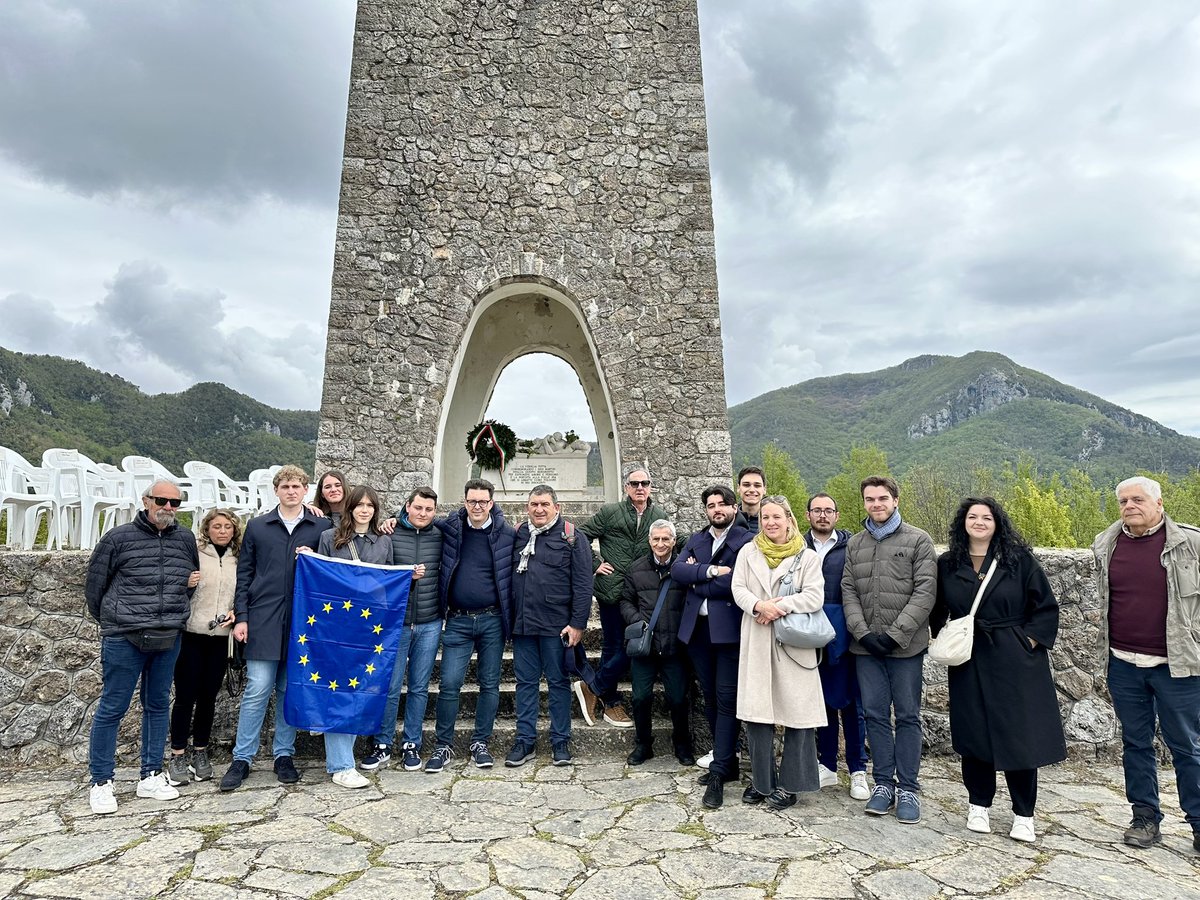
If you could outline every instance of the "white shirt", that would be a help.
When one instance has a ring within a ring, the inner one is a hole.
[[[825,557],[832,548],[836,545],[838,536],[836,531],[831,532],[829,538],[823,541],[818,538],[815,532],[810,531],[813,543],[813,549],[819,554],[819,559],[823,562]]]

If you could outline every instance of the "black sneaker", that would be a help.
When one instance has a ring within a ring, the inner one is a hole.
[[[417,771],[421,769],[422,765],[422,761],[419,754],[419,749],[417,743],[407,742],[402,745],[402,766],[405,771]]]
[[[572,763],[573,758],[566,741],[554,743],[552,750],[552,762],[554,766],[566,766]]]
[[[433,752],[425,764],[425,772],[431,774],[436,774],[442,772],[445,766],[453,754],[452,748],[448,746],[438,746]]]
[[[230,792],[238,788],[248,776],[250,768],[249,764],[245,761],[235,759],[227,771],[222,778],[219,787],[220,792]]]
[[[519,767],[535,757],[533,745],[517,740],[505,758],[505,763],[506,767]]]
[[[1151,819],[1143,816],[1134,816],[1130,826],[1123,834],[1123,840],[1126,845],[1139,848],[1148,848],[1156,843],[1160,843],[1162,839],[1159,825]]]
[[[187,784],[190,780],[189,761],[186,753],[177,755],[173,754],[169,757],[165,771],[168,784],[176,787]]]
[[[775,810],[782,810],[796,804],[798,798],[797,794],[792,793],[779,789],[775,789],[766,799],[766,805]]]
[[[759,792],[751,785],[744,790],[742,797],[742,803],[748,805],[758,805],[764,802],[769,796]]]
[[[300,780],[301,776],[294,763],[293,757],[289,756],[282,756],[274,760],[274,771],[279,782],[285,784],[292,784],[296,783]]]
[[[488,769],[493,767],[494,763],[494,758],[490,753],[486,743],[481,741],[476,741],[471,744],[469,749],[473,761],[476,768],[483,769]]]
[[[213,768],[208,756],[206,748],[193,750],[189,770],[197,782],[209,780],[213,774]]]
[[[363,758],[360,763],[360,768],[366,771],[372,771],[378,768],[386,768],[391,758],[390,749],[388,745],[380,744],[376,744],[372,752]]]

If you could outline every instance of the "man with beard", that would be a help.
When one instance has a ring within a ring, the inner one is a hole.
[[[702,690],[713,743],[712,758],[707,772],[698,779],[706,786],[703,802],[708,809],[722,806],[724,783],[738,779],[737,745],[738,723],[736,716],[739,651],[742,611],[732,600],[732,571],[738,552],[754,536],[746,528],[733,524],[737,511],[733,491],[725,485],[714,485],[702,492],[701,502],[710,526],[693,535],[684,546],[671,570],[672,579],[688,588],[679,631],[679,640],[686,644]]]

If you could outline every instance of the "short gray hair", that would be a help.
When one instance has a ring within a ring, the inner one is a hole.
[[[1122,490],[1131,487],[1140,487],[1147,493],[1152,500],[1160,500],[1162,496],[1162,492],[1161,485],[1157,481],[1145,476],[1136,476],[1124,480],[1116,486],[1115,493],[1118,499]]]
[[[639,463],[640,464],[626,464],[622,470],[622,479],[623,483],[628,481],[629,476],[635,472],[641,471],[646,473],[648,479],[653,480],[652,474],[647,466]]]
[[[536,495],[549,495],[555,505],[558,505],[558,498],[554,488],[545,484],[540,484],[534,486],[530,491],[528,496],[531,498]]]
[[[154,496],[154,488],[159,485],[166,484],[173,487],[182,495],[182,490],[178,482],[169,478],[156,478],[153,482],[146,487],[141,496],[144,499],[150,498]]]
[[[651,523],[649,530],[650,535],[657,530],[666,530],[670,532],[672,539],[675,539],[677,535],[676,529],[673,523],[666,519],[658,519]]]

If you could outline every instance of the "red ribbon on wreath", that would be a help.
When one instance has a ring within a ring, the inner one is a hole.
[[[506,459],[504,451],[495,433],[491,424],[485,424],[481,429],[472,442],[472,450],[477,456],[479,443],[486,435],[491,441],[492,445],[496,450],[500,457],[500,462],[499,471],[502,476],[505,469]]]

